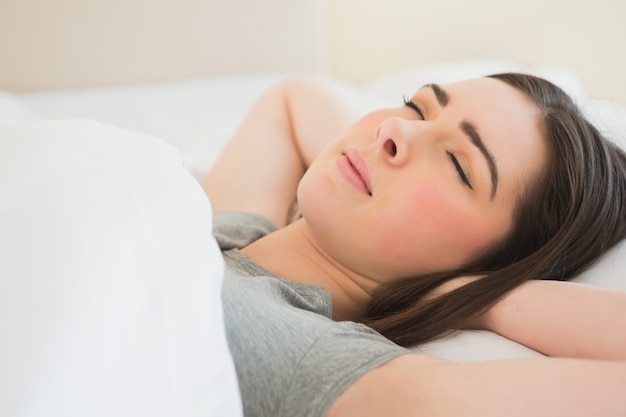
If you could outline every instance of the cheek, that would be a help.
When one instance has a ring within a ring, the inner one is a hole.
[[[379,233],[377,242],[379,250],[397,262],[415,270],[432,271],[457,268],[474,257],[502,235],[504,229],[491,219],[491,213],[477,208],[468,201],[453,194],[442,192],[440,187],[421,185],[401,194],[403,198],[394,202]]]

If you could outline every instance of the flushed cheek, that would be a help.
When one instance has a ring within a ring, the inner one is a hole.
[[[499,235],[488,224],[488,219],[459,198],[441,192],[439,187],[424,185],[403,194],[403,199],[395,202],[391,206],[380,225],[378,244],[380,252],[396,264],[399,274],[412,274],[457,268],[475,256]]]

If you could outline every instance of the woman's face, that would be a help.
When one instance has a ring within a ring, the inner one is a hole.
[[[303,215],[319,248],[343,267],[381,283],[418,274],[455,269],[471,261],[505,235],[512,225],[513,211],[524,188],[543,168],[546,158],[546,147],[540,131],[539,110],[524,94],[500,81],[488,78],[480,78],[442,86],[430,85],[421,88],[409,101],[394,108],[376,111],[359,120],[326,148],[313,163],[300,183],[298,198]]]

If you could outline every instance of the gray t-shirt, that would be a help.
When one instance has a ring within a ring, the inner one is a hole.
[[[329,292],[319,285],[302,284],[279,278],[240,253],[238,249],[243,247],[273,230],[273,226],[266,220],[256,215],[239,213],[215,214],[214,232],[226,262],[226,271],[222,296],[224,305],[228,342],[235,362],[246,417],[322,417],[340,394],[361,375],[409,351],[394,344],[366,326],[351,322],[336,322],[331,319],[332,306]]]

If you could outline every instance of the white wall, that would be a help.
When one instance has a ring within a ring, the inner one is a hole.
[[[359,82],[385,71],[406,65],[463,59],[482,58],[513,59],[529,65],[546,64],[571,70],[584,80],[592,95],[612,99],[626,105],[626,44],[626,2],[619,0],[516,0],[327,0],[330,23],[330,72],[336,76]]]

